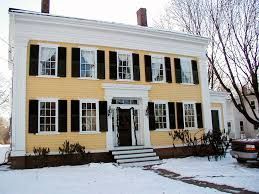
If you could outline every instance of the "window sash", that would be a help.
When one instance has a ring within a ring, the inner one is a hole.
[[[155,82],[164,82],[165,80],[165,66],[163,57],[156,57],[152,56],[151,59],[152,78],[152,81]]]
[[[84,49],[80,49],[80,77],[91,78],[97,78],[97,54],[96,50]]]
[[[58,105],[57,101],[49,100],[39,100],[38,111],[38,132],[41,133],[50,133],[57,132],[58,130]]]
[[[58,56],[58,47],[56,46],[40,46],[39,51],[39,70],[38,75],[47,76],[57,76],[57,72]],[[53,53],[51,56],[51,52]],[[53,56],[54,54],[54,58]]]
[[[120,80],[133,80],[133,73],[132,58],[132,54],[126,53],[118,53],[117,58],[117,78]]]
[[[156,103],[154,104],[155,108],[154,106],[155,117],[155,121],[156,129],[167,129],[168,127],[168,120],[167,116],[168,116],[167,104],[163,103]]]
[[[182,83],[193,83],[193,77],[192,66],[191,59],[181,58],[181,71]]]
[[[97,119],[98,111],[97,102],[89,101],[82,101],[80,104],[80,132],[97,132],[98,126]]]
[[[196,128],[197,126],[196,120],[197,120],[195,105],[194,103],[183,103],[183,110],[184,124],[185,128]]]

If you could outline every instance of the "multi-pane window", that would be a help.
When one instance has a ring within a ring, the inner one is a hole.
[[[91,131],[96,131],[96,103],[84,102],[82,102],[81,105],[81,130],[82,132]]]
[[[184,104],[184,114],[185,128],[194,128],[195,126],[195,111],[194,104]]]
[[[81,54],[80,71],[80,75],[81,77],[85,77],[96,78],[96,51],[92,50],[85,50],[81,49]]]
[[[138,100],[134,99],[125,99],[115,98],[113,99],[112,100],[112,104],[128,104],[137,105],[138,104]]]
[[[56,125],[57,121],[56,120],[57,116],[56,109],[57,111],[56,102],[47,102],[40,101],[39,106],[39,115],[40,119],[39,120],[40,128],[40,132],[46,132],[50,131],[52,132],[56,131]]]
[[[167,127],[167,117],[166,104],[155,104],[155,121],[156,129],[166,129]]]
[[[57,48],[53,47],[46,47],[42,46],[41,48],[40,46],[40,75],[56,76],[57,74]]]
[[[192,67],[191,60],[186,58],[181,58],[181,71],[182,83],[193,83]]]
[[[121,79],[131,80],[132,78],[132,56],[131,54],[123,53],[119,53],[118,56],[118,78]]]
[[[151,63],[152,71],[152,78],[154,82],[160,82],[164,81],[165,76],[164,73],[164,61],[162,57],[153,57],[152,55],[152,65]]]

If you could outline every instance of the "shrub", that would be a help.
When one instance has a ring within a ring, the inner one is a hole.
[[[47,159],[47,155],[49,154],[50,150],[48,147],[34,147],[33,150],[33,152],[36,157],[33,157],[35,167],[39,168],[43,167],[48,166]]]
[[[62,147],[59,147],[59,153],[64,154],[72,154],[77,153],[82,155],[85,154],[85,146],[80,145],[78,142],[74,144],[70,144],[70,143],[67,139],[62,145]]]

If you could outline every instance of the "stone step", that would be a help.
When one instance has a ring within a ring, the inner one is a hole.
[[[152,153],[153,151],[153,149],[151,148],[143,148],[145,149],[130,150],[115,151],[112,151],[112,155],[117,155],[126,154],[130,154],[145,153]]]
[[[126,159],[131,158],[140,158],[145,157],[156,156],[156,153],[152,152],[148,153],[142,153],[130,154],[116,155],[115,154],[114,159],[124,159],[128,158]]]
[[[159,160],[159,157],[157,156],[154,156],[150,157],[136,158],[125,159],[121,159],[117,160],[117,163],[121,164],[124,163],[140,162],[148,161],[152,161]]]
[[[122,146],[118,147],[114,147],[113,150],[110,151],[121,151],[130,150],[134,150],[143,149],[150,148],[152,147],[140,146]]]
[[[162,161],[160,160],[156,160],[154,161],[148,161],[138,162],[128,163],[124,163],[120,164],[120,166],[127,167],[138,167],[149,166],[162,164]]]

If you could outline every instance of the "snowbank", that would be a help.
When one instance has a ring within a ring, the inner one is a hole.
[[[6,152],[10,149],[10,145],[8,144],[6,145],[0,144],[0,163],[3,163],[4,161]]]

